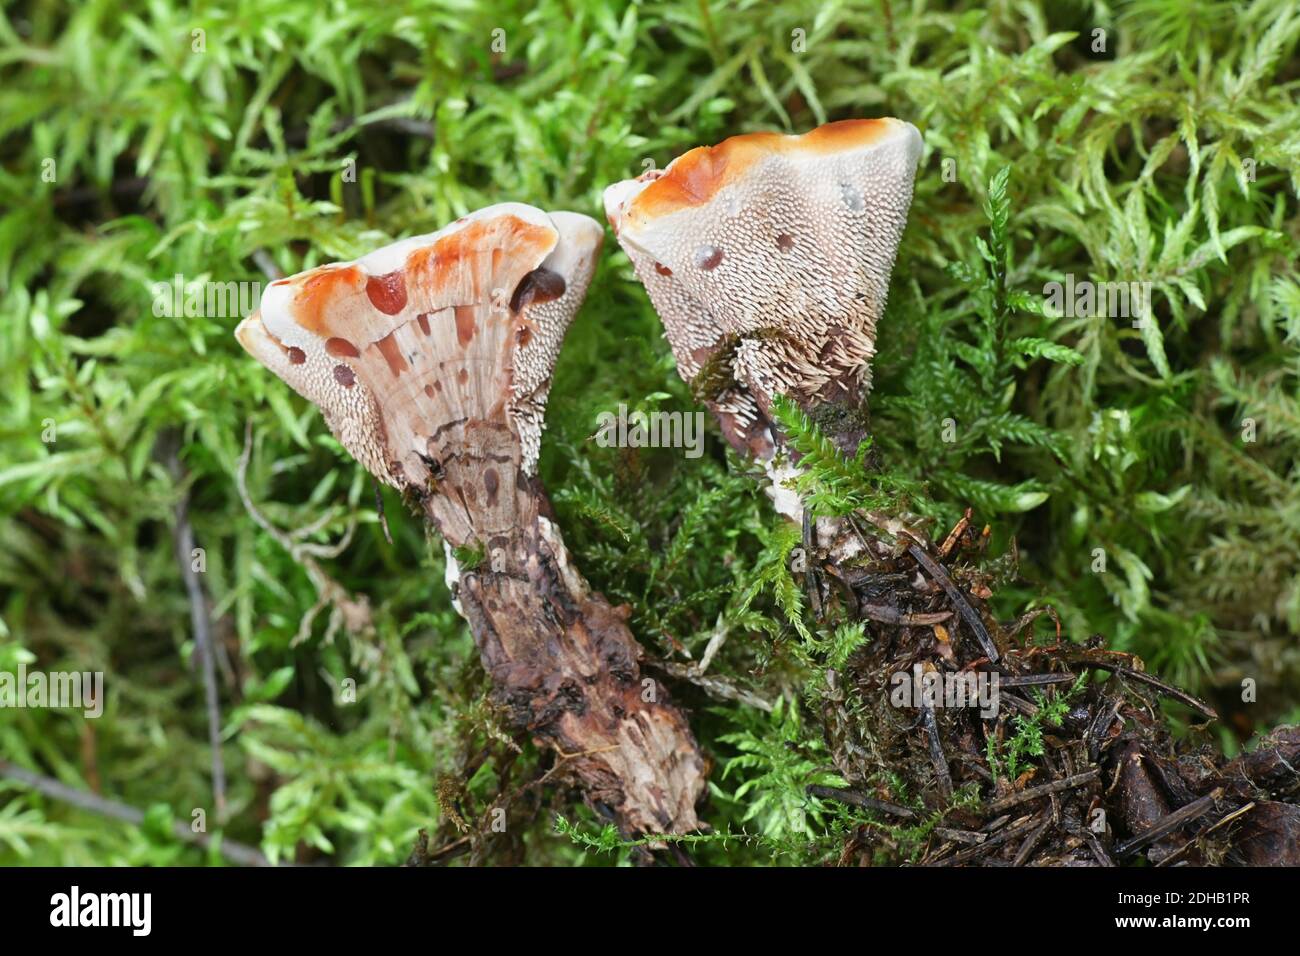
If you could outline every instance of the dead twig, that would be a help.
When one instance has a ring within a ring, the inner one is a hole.
[[[1129,678],[1153,687],[1163,694],[1181,702],[1212,720],[1218,720],[1218,714],[1213,708],[1189,694],[1147,673],[1120,665],[1110,665],[1099,663],[1092,666],[1113,671]]]
[[[924,728],[927,734],[930,758],[934,767],[941,795],[947,800],[951,799],[953,791],[952,781],[946,758],[943,750],[933,708],[925,703],[922,707]]]
[[[984,842],[967,850],[961,851],[945,859],[934,861],[932,865],[941,866],[947,866],[965,863],[989,854],[995,847],[1033,829],[1036,825],[1036,819],[1032,819],[1019,826],[1006,829],[1001,833],[989,836]]]
[[[338,543],[328,546],[316,545],[302,539],[326,522],[328,515],[291,535],[270,522],[252,501],[247,488],[247,472],[252,450],[252,419],[246,423],[244,448],[238,461],[235,478],[238,491],[245,508],[256,523],[283,548],[304,570],[316,590],[318,600],[302,619],[291,646],[297,646],[310,636],[312,623],[317,613],[329,604],[332,608],[326,639],[330,638],[341,624],[350,634],[357,635],[369,632],[373,627],[369,599],[363,595],[355,598],[323,570],[316,557],[335,557],[348,546],[356,525],[352,522]]]
[[[1196,845],[1203,839],[1215,831],[1250,811],[1257,805],[1254,800],[1223,816],[1219,820],[1198,832],[1195,836],[1177,850],[1154,865],[1158,867],[1171,865],[1191,848]]]
[[[1095,832],[1085,824],[1082,830],[1083,837],[1099,864],[1104,867],[1113,867],[1117,865]]]
[[[1020,867],[1025,864],[1052,824],[1052,819],[1050,815],[1045,815],[1041,824],[1034,831],[1029,834],[1021,845],[1013,861],[1013,867]]]
[[[205,697],[205,705],[211,754],[211,767],[214,803],[218,821],[224,823],[226,819],[226,784],[224,762],[221,747],[221,710],[216,676],[215,643],[213,639],[209,600],[195,567],[195,539],[189,517],[189,493],[186,474],[177,454],[175,435],[165,438],[164,462],[179,493],[174,509],[173,535],[175,555],[189,600],[192,631]]]
[[[946,560],[952,553],[961,536],[969,526],[972,515],[972,508],[967,508],[962,517],[948,534],[939,549],[939,557]]]
[[[1000,675],[998,681],[999,687],[1003,688],[1014,687],[1037,686],[1071,683],[1077,680],[1077,676],[1071,673],[1061,674],[1041,674],[1014,676]]]
[[[726,639],[729,629],[724,623],[721,613],[699,662],[697,673],[702,676]]]
[[[946,622],[954,616],[952,611],[917,613],[903,612],[896,608],[882,605],[861,604],[858,609],[859,616],[875,622],[908,626],[928,626]]]
[[[46,796],[82,810],[95,813],[136,826],[141,826],[145,818],[144,812],[132,806],[71,787],[52,779],[17,766],[0,759],[0,777],[18,782]],[[234,864],[248,866],[271,866],[270,862],[259,850],[223,838],[218,843],[218,853]],[[178,840],[196,845],[205,850],[212,848],[213,839],[206,834],[193,832],[187,824],[179,820],[172,823],[172,832]]]
[[[999,659],[1000,655],[981,618],[943,568],[925,552],[919,541],[913,538],[914,543],[909,545],[907,549],[912,556],[944,590],[957,609],[963,620],[971,627],[985,655],[991,662],[996,663]]]
[[[1210,793],[1164,816],[1155,824],[1142,833],[1116,846],[1114,852],[1117,857],[1124,857],[1155,842],[1209,811],[1223,794],[1223,788],[1217,788]]]
[[[1077,787],[1098,779],[1100,775],[1100,769],[1095,767],[1089,770],[1016,793],[991,801],[980,808],[981,812],[988,814],[1000,813],[1022,803]]]
[[[805,792],[813,796],[884,813],[904,819],[916,819],[917,815],[915,811],[899,805],[869,797],[856,790],[817,785],[810,785],[805,788]]]
[[[773,704],[765,699],[722,678],[707,676],[701,673],[702,667],[692,663],[685,663],[657,660],[645,660],[646,666],[654,667],[675,678],[685,680],[699,687],[707,693],[720,699],[736,701],[769,713],[773,710]]]

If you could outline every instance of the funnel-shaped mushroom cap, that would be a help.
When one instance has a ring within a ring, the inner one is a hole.
[[[884,310],[890,274],[907,215],[922,144],[917,128],[896,118],[834,122],[798,136],[763,133],[733,137],[716,146],[693,149],[660,170],[609,187],[605,193],[606,214],[661,317],[682,376],[689,382],[705,373],[700,383],[733,443],[760,451],[754,418],[767,411],[775,394],[787,394],[800,400],[860,399],[869,386],[876,322]]]
[[[584,298],[604,232],[593,219],[573,213],[548,214],[528,205],[509,203],[484,208],[435,233],[399,241],[352,262],[327,265],[270,284],[259,308],[235,332],[243,347],[290,386],[319,407],[336,438],[376,477],[397,488],[428,488],[446,458],[468,454],[511,462],[526,475],[534,472],[553,365],[566,329]]]

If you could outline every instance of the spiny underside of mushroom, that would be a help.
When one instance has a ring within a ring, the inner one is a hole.
[[[762,460],[776,452],[770,424],[773,397],[784,394],[811,411],[826,402],[853,409],[866,401],[877,323],[885,308],[890,274],[906,220],[922,144],[917,128],[896,118],[832,122],[799,136],[764,133],[741,135],[684,153],[662,169],[610,186],[605,193],[606,215],[662,320],[681,375],[712,408],[730,444]]]

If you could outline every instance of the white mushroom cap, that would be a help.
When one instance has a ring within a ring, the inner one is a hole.
[[[763,454],[762,424],[774,395],[785,394],[800,400],[859,400],[869,387],[876,323],[885,308],[889,278],[907,215],[923,141],[914,125],[895,119],[831,122],[798,137],[766,133],[743,135],[684,153],[665,168],[609,187],[605,193],[606,214],[661,317],[683,378],[693,382],[703,370],[722,373],[705,389],[733,443]]]
[[[528,205],[508,203],[484,208],[432,234],[402,240],[350,262],[327,265],[270,284],[257,311],[245,319],[235,332],[242,345],[280,378],[321,409],[336,438],[372,473],[395,488],[427,488],[432,475],[430,460],[440,454],[458,454],[456,447],[432,450],[441,443],[470,441],[459,424],[477,421],[510,433],[516,450],[508,452],[527,476],[535,469],[547,389],[561,341],[587,290],[604,233],[598,222],[574,213],[549,214]]]

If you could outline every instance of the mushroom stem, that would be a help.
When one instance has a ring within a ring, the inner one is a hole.
[[[584,580],[564,543],[542,485],[484,442],[473,452],[445,460],[435,492],[419,496],[424,515],[453,549],[478,553],[475,565],[455,564],[453,591],[458,610],[469,624],[496,701],[505,709],[510,726],[526,729],[561,756],[597,811],[616,819],[627,833],[683,833],[699,826],[693,807],[704,786],[703,762],[684,716],[671,704],[666,687],[641,673],[642,648],[629,630],[627,605],[613,606]],[[513,521],[503,528],[497,521],[505,495],[513,499],[504,509]],[[466,424],[467,429],[494,431],[486,421]],[[488,511],[476,506],[487,494],[496,498]],[[460,448],[474,447],[477,443],[452,438]]]

